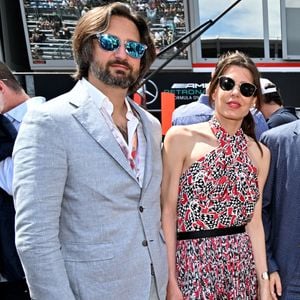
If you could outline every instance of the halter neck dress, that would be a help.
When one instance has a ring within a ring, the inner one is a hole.
[[[247,140],[241,128],[232,136],[227,133],[214,116],[209,122],[211,129],[218,141],[218,146],[192,164],[180,177],[177,207],[177,232],[196,231],[246,225],[252,218],[255,205],[259,197],[257,171],[250,159],[247,152]],[[238,234],[197,239],[178,240],[176,252],[176,266],[179,286],[185,299],[247,299],[252,300],[257,298],[257,280],[251,242],[246,232]]]

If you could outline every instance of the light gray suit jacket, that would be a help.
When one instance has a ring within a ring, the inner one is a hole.
[[[161,230],[160,217],[160,186],[162,173],[161,152],[161,128],[159,122],[150,114],[131,102],[140,117],[147,142],[144,181],[141,189],[123,153],[98,109],[79,81],[70,92],[48,102],[26,115],[19,132],[14,151],[14,194],[16,210],[16,243],[29,285],[32,298],[40,300],[70,300],[74,299],[93,300],[135,300],[148,300],[151,280],[150,264],[153,264],[160,299],[165,299],[167,279],[167,264],[165,244]]]

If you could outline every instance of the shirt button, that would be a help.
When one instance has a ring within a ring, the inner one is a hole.
[[[139,206],[139,211],[142,212],[143,212],[144,209],[143,206]]]
[[[143,240],[142,244],[144,247],[148,246],[148,244],[147,240]]]

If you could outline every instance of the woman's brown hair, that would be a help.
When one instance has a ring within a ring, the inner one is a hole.
[[[244,53],[239,51],[233,52],[228,52],[220,56],[214,72],[210,83],[209,94],[210,104],[213,105],[212,100],[212,95],[217,87],[219,81],[219,77],[224,74],[227,69],[231,66],[236,66],[244,68],[250,71],[253,79],[253,83],[257,88],[255,94],[256,100],[256,104],[255,106],[257,110],[260,110],[262,98],[262,94],[260,84],[260,74],[255,64],[251,58]],[[257,140],[255,133],[255,123],[251,112],[249,112],[244,118],[241,126],[245,134],[253,138],[262,152],[261,147]]]

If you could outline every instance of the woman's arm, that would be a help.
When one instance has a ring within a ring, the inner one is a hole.
[[[177,204],[179,181],[180,176],[182,172],[182,168],[184,160],[184,150],[181,132],[183,130],[179,127],[173,127],[168,132],[164,140],[163,153],[163,174],[161,198],[162,210],[162,225],[165,237],[167,248],[168,261],[169,271],[168,269],[169,279],[167,293],[167,299],[183,299],[177,283],[176,264],[176,242]]]

